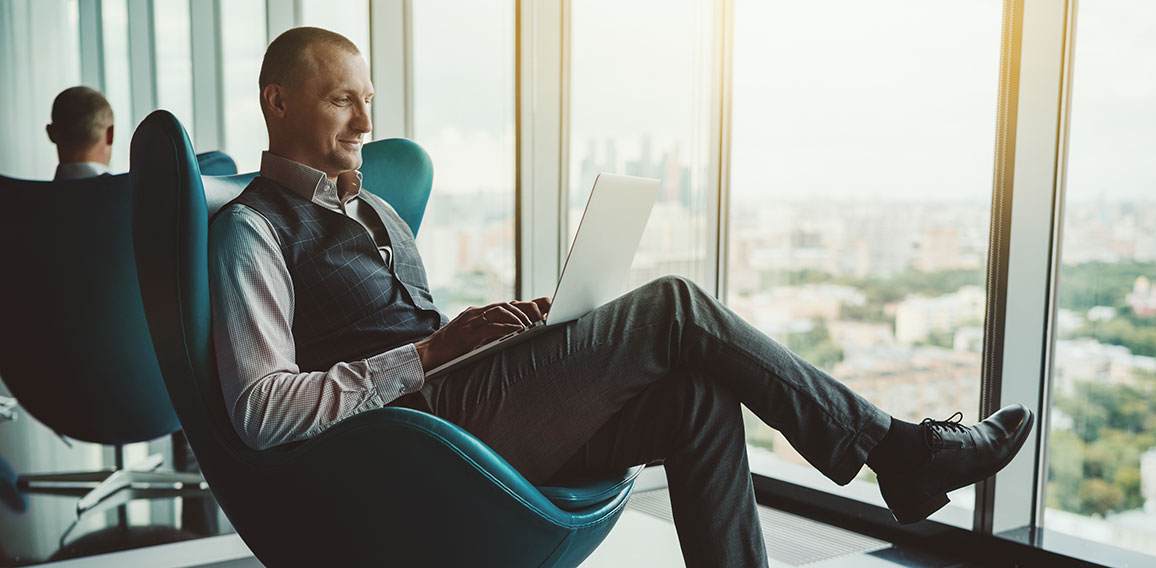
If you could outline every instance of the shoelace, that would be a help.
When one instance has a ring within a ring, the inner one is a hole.
[[[948,442],[944,440],[940,430],[949,431],[956,431],[963,432],[967,430],[967,427],[961,424],[963,417],[963,413],[958,411],[947,419],[942,421],[926,418],[921,422],[921,426],[925,426],[928,433],[931,439],[928,442],[929,447],[934,450],[946,448],[957,448],[963,446],[962,442],[956,441]]]

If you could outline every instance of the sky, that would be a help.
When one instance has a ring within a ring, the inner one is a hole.
[[[1002,7],[1000,0],[936,1],[919,0],[778,2],[737,0],[735,16],[731,183],[735,196],[763,192],[864,199],[985,200],[991,195]],[[583,0],[572,3],[570,156],[573,175],[593,139],[602,153],[607,139],[614,139],[622,159],[635,159],[643,135],[652,137],[657,155],[677,144],[685,160],[704,164],[709,146],[707,126],[711,69],[709,3],[692,0],[647,1]],[[451,191],[503,190],[512,184],[513,120],[512,4],[507,1],[423,0],[415,4],[415,85],[417,137],[450,169],[439,168],[440,185]],[[1114,196],[1145,197],[1156,183],[1156,45],[1156,3],[1143,0],[1101,0],[1080,3],[1069,180],[1071,192],[1105,191]]]
[[[1075,45],[1067,188],[1069,202],[1100,198],[1156,198],[1156,2],[1149,0],[1096,0],[1080,2]]]

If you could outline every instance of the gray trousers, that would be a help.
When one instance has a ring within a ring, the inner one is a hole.
[[[740,402],[783,435],[808,462],[839,485],[851,481],[890,426],[890,416],[756,329],[687,279],[670,276],[651,282],[572,322],[427,383],[421,391],[435,414],[467,429],[506,459],[535,484],[612,472],[655,460],[664,460],[673,512],[683,554],[688,566],[763,566],[767,564],[746,453]]]

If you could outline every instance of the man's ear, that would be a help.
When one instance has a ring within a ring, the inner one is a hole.
[[[105,143],[112,146],[114,137],[114,125],[110,124],[107,128],[105,134]]]
[[[55,144],[56,140],[54,133],[54,125],[50,123],[46,125],[45,129],[48,136],[51,142]]]
[[[281,85],[274,83],[267,84],[262,92],[262,104],[267,114],[283,119],[286,113],[286,104],[287,92]]]

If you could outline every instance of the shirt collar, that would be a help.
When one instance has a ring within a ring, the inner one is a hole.
[[[110,173],[110,168],[105,164],[97,162],[66,162],[61,163],[57,166],[54,178],[55,181],[69,180],[96,177],[101,175]]]
[[[284,186],[300,196],[326,208],[340,210],[344,204],[356,197],[361,188],[362,178],[360,171],[355,170],[338,175],[336,184],[328,179],[324,172],[298,162],[279,156],[268,151],[263,151],[262,156],[260,175]]]

